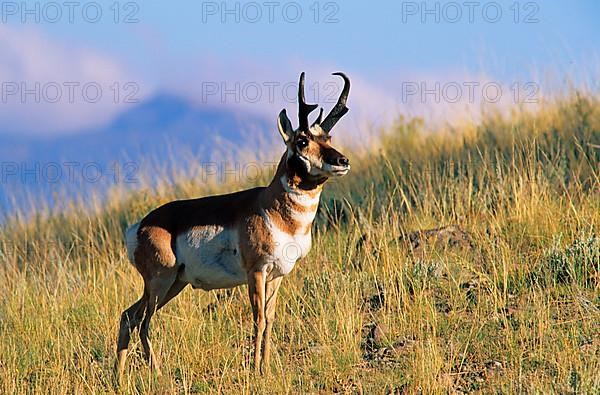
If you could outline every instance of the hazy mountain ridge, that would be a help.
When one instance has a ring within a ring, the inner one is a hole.
[[[0,131],[0,156],[2,160],[0,195],[0,205],[8,215],[14,208],[14,204],[9,203],[8,196],[20,196],[29,192],[43,200],[51,200],[51,194],[57,190],[72,189],[78,192],[89,192],[93,189],[103,189],[88,180],[94,177],[94,169],[102,169],[104,177],[113,178],[115,171],[110,168],[118,163],[121,179],[128,174],[127,164],[133,162],[136,166],[148,159],[159,160],[163,158],[173,166],[184,163],[185,158],[174,157],[172,153],[185,151],[199,161],[215,159],[217,147],[230,144],[234,146],[240,145],[251,137],[255,139],[274,127],[272,122],[251,114],[230,109],[205,108],[197,106],[183,98],[164,92],[136,105],[123,113],[107,126],[52,138],[37,136],[21,136],[4,131]],[[76,171],[75,182],[69,180],[69,166]],[[89,177],[81,176],[85,166],[89,166]],[[62,174],[57,176],[56,168],[61,168]]]
[[[238,143],[247,131],[263,131],[272,126],[272,122],[257,116],[228,109],[204,108],[196,106],[182,98],[168,94],[159,94],[123,113],[107,126],[53,138],[15,135],[8,131],[0,132],[0,154],[4,161],[75,161],[79,160],[103,162],[124,159],[134,159],[135,153],[161,153],[165,148],[165,141],[201,150],[209,150],[218,138]]]

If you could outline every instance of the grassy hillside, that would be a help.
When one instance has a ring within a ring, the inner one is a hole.
[[[534,114],[515,109],[510,115],[487,114],[481,124],[433,132],[420,120],[398,120],[372,148],[349,155],[354,165],[351,174],[327,187],[315,226],[312,251],[283,283],[275,328],[272,375],[256,378],[249,364],[252,318],[245,288],[207,293],[189,288],[157,314],[151,333],[165,376],[156,378],[142,360],[138,336],[132,337],[133,352],[122,390],[127,393],[321,393],[344,392],[368,393],[437,392],[571,392],[596,393],[600,391],[600,105],[593,97],[577,95],[548,105]],[[140,277],[126,259],[122,236],[125,227],[154,207],[171,199],[242,189],[254,183],[204,183],[192,177],[124,198],[120,190],[88,214],[74,206],[68,213],[8,222],[0,232],[0,391],[6,393],[119,393],[112,376],[118,320],[122,310],[138,298],[142,288]],[[453,224],[467,231],[468,244],[411,243],[409,232]],[[265,184],[270,178],[266,173],[254,184]]]

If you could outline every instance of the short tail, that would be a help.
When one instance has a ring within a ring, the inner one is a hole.
[[[129,259],[131,263],[135,265],[135,261],[134,254],[138,244],[137,234],[140,224],[141,223],[137,223],[127,228],[125,237],[127,253]]]

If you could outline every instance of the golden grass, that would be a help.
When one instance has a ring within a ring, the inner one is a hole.
[[[90,215],[77,206],[67,213],[7,222],[0,234],[0,391],[7,393],[322,393],[345,392],[368,393],[527,392],[600,392],[600,105],[595,98],[574,95],[533,114],[517,111],[508,118],[488,114],[481,125],[466,125],[464,130],[428,134],[421,120],[400,120],[385,133],[378,148],[351,156],[354,166],[350,175],[328,187],[316,222],[312,252],[283,283],[274,334],[272,374],[257,378],[250,367],[251,314],[244,286],[231,291],[204,292],[188,289],[156,315],[151,332],[165,376],[156,378],[140,357],[138,336],[134,336],[124,385],[116,387],[112,373],[119,313],[141,294],[141,278],[127,261],[121,236],[127,224],[136,221],[150,209],[168,200],[243,188],[251,185],[213,183],[208,187],[193,179],[179,179],[176,186],[165,185],[131,194],[124,200],[118,190]],[[407,231],[458,223],[473,235],[474,248],[465,250],[428,248],[416,254],[400,240]],[[375,342],[368,334],[376,324],[384,333]],[[257,184],[269,181],[267,174]]]

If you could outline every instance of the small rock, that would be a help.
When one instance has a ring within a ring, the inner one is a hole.
[[[460,288],[466,290],[475,289],[479,287],[479,280],[476,278],[471,279],[471,280],[461,283]]]
[[[415,231],[401,236],[399,240],[408,242],[414,250],[418,250],[426,243],[434,245],[438,247],[456,247],[469,250],[474,249],[475,246],[472,240],[472,236],[458,225],[451,225],[432,229]]]
[[[370,336],[373,340],[375,344],[381,344],[387,337],[388,329],[386,325],[382,323],[378,323],[380,324],[375,324],[371,331],[371,335]]]
[[[486,362],[486,368],[489,370],[498,370],[502,369],[503,366],[501,362],[495,360],[491,360],[491,361]]]
[[[316,355],[320,355],[325,354],[327,348],[321,345],[315,345],[310,348],[311,352],[315,354]]]

